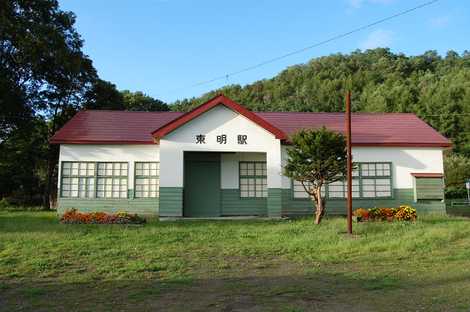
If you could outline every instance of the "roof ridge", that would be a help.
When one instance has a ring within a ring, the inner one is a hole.
[[[122,110],[100,109],[85,109],[78,111],[78,113],[89,112],[101,112],[124,113],[147,113],[158,114],[163,113],[184,114],[188,112],[172,111],[134,111]],[[262,113],[260,114],[269,114],[273,113],[274,114],[278,113],[287,114],[343,114],[346,112],[306,112],[284,111],[251,111],[256,114]],[[366,114],[375,115],[412,115],[417,116],[416,113],[394,112],[352,112],[352,114],[361,115],[368,115]]]
[[[283,111],[255,111],[253,112],[257,114],[260,113],[283,113],[302,114],[345,114],[345,112],[303,112]],[[414,113],[394,112],[352,112],[352,114],[357,114],[364,115],[368,114],[373,115],[411,115],[418,116]]]
[[[77,113],[86,112],[109,112],[128,113],[180,113],[180,114],[185,112],[167,111],[138,111],[120,110],[102,109],[84,109],[82,110],[81,110]]]

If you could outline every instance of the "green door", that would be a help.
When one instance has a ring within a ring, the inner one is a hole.
[[[220,154],[216,153],[207,153],[185,152],[184,182],[184,217],[215,217],[220,216]]]

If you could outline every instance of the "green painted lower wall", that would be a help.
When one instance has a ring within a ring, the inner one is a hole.
[[[267,208],[268,216],[271,217],[281,217],[282,213],[283,204],[282,199],[282,189],[278,188],[268,188]]]
[[[105,212],[112,213],[123,211],[134,213],[144,216],[183,217],[183,187],[160,187],[160,198],[154,199],[69,199],[59,198],[58,203],[58,213],[63,214],[66,210],[74,208],[83,212]],[[282,216],[292,216],[309,215],[313,213],[313,206],[310,199],[293,199],[292,189],[269,188],[268,193],[268,198],[250,199],[240,198],[238,189],[221,189],[221,208],[222,216],[237,216],[252,215],[277,217]],[[417,208],[418,214],[425,213],[446,214],[446,203],[438,200],[420,200],[414,202],[413,189],[395,189],[393,199],[353,199],[353,208],[396,207],[401,204],[407,204]],[[327,200],[326,204],[327,214],[334,215],[346,215],[346,200]]]
[[[240,193],[239,189],[221,189],[221,208],[222,216],[232,216],[255,215],[263,216],[267,215],[267,198],[240,198]]]
[[[63,214],[66,210],[75,209],[82,212],[99,212],[114,213],[123,211],[131,213],[135,213],[144,216],[158,216],[159,204],[158,198],[148,199],[70,199],[60,198],[58,201],[58,206],[57,210],[59,214]]]
[[[446,212],[445,203],[437,200],[436,201],[432,200],[414,202],[413,189],[394,189],[394,194],[393,199],[353,199],[353,209],[359,208],[388,207],[396,207],[402,204],[407,204],[416,208],[418,213],[432,213],[445,214]],[[311,199],[293,199],[292,189],[282,189],[282,215],[304,215],[313,213],[313,205]],[[327,214],[346,215],[346,200],[326,200],[326,208]]]
[[[160,197],[159,214],[160,217],[183,217],[183,187],[160,187],[159,192]]]

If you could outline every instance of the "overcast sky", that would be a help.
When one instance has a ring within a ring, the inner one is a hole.
[[[226,84],[245,84],[264,78],[270,78],[288,66],[306,62],[311,58],[339,52],[345,53],[358,49],[389,47],[394,51],[413,55],[420,54],[427,50],[436,50],[443,55],[450,48],[460,53],[470,49],[470,0],[442,0],[430,6],[372,28],[254,70],[202,86],[190,87],[196,83],[233,72],[257,63],[318,42],[427,1],[401,0],[304,0],[238,0],[234,1],[206,0],[120,0],[108,1],[86,0],[60,0],[61,9],[73,11],[77,16],[77,28],[85,41],[84,50],[91,58],[101,78],[115,83],[119,89],[138,90],[167,102],[199,95]]]

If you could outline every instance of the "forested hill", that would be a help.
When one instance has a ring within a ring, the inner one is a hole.
[[[337,54],[313,59],[306,64],[291,66],[273,78],[263,80],[244,86],[232,85],[207,93],[201,97],[178,101],[171,106],[175,110],[186,111],[199,104],[218,93],[222,93],[256,111],[322,111],[329,112],[342,111],[344,107],[344,93],[348,86],[352,89],[353,111],[382,112],[414,112],[454,142],[454,152],[470,155],[470,52],[465,52],[461,55],[450,50],[446,56],[441,56],[432,50],[416,57],[393,53],[388,49],[380,48],[363,52],[357,51],[347,55]]]

